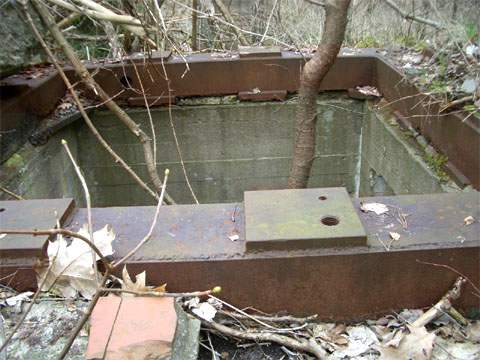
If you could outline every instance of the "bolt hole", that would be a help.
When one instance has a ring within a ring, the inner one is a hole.
[[[329,216],[325,216],[321,219],[321,223],[327,226],[335,226],[339,224],[339,220],[337,217],[328,215]]]
[[[5,211],[5,208],[0,208],[0,212],[1,212]]]
[[[120,83],[126,88],[131,88],[132,86],[132,79],[128,76],[122,76],[120,79]]]
[[[320,196],[319,195],[318,199],[323,201],[324,200],[328,199],[327,198],[327,196],[322,196],[324,195]]]

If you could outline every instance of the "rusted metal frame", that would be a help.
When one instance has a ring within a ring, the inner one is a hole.
[[[460,271],[477,285],[479,281],[479,273],[480,252],[467,248],[455,248],[451,249],[435,249],[415,251],[399,251],[344,255],[340,252],[336,255],[295,257],[291,256],[278,257],[198,261],[156,262],[132,262],[127,265],[131,273],[146,271],[149,281],[153,284],[168,283],[171,291],[188,291],[194,288],[209,288],[218,285],[222,286],[222,298],[241,308],[251,306],[266,312],[276,312],[285,310],[294,314],[308,314],[317,313],[322,320],[339,321],[348,321],[372,318],[405,308],[416,308],[429,307],[439,299],[455,280],[457,276],[454,272],[420,263],[419,261],[445,264]],[[478,299],[468,287],[456,307],[464,311],[478,306]]]
[[[334,66],[322,82],[321,91],[344,90],[361,85],[376,85],[392,108],[399,111],[442,153],[448,156],[455,169],[450,170],[455,176],[456,168],[467,177],[475,188],[480,189],[480,128],[473,117],[464,121],[465,114],[438,115],[439,105],[422,106],[422,95],[415,86],[408,83],[402,74],[372,51],[361,51],[356,55],[339,56]],[[163,74],[162,59],[171,82],[172,95],[177,97],[234,95],[244,92],[250,92],[256,88],[261,91],[270,92],[286,91],[292,93],[297,92],[301,66],[304,60],[301,55],[290,52],[282,52],[280,56],[265,56],[240,58],[236,55],[229,58],[216,57],[211,54],[199,54],[191,55],[187,58],[191,71],[185,73],[184,60],[180,57],[160,55],[143,63],[136,59],[138,69],[151,103],[159,105],[168,103],[168,88]],[[53,109],[66,90],[57,73],[53,73],[40,80],[8,80],[1,82],[10,86],[31,86],[31,90],[17,98],[1,101],[3,112],[20,115],[24,112],[44,115]],[[96,79],[111,97],[126,89],[119,80],[126,75],[131,79],[134,88],[138,82],[131,64],[90,65],[90,70],[97,70]],[[132,106],[143,104],[137,99],[139,95],[135,91],[127,90],[115,98],[120,104]],[[1,128],[2,132],[14,128],[17,120],[14,116],[3,116]],[[71,70],[67,70],[68,76],[75,77]],[[424,101],[431,102],[426,95]]]
[[[168,283],[171,292],[186,292],[192,289],[222,286],[222,298],[240,307],[252,306],[266,312],[287,311],[296,315],[317,313],[322,320],[335,321],[350,321],[373,318],[406,308],[416,308],[429,307],[438,300],[456,279],[457,274],[445,268],[435,267],[424,263],[435,263],[449,266],[459,271],[475,284],[480,283],[480,252],[476,247],[363,253],[359,254],[343,254],[341,250],[337,254],[306,256],[277,256],[195,261],[133,261],[127,263],[130,273],[147,272],[149,284]],[[11,275],[1,283],[9,283],[20,291],[37,287],[35,273],[29,266],[0,266],[0,278]],[[455,307],[467,313],[479,306],[478,298],[469,284]]]
[[[379,58],[377,62],[376,85],[391,108],[400,112],[438,151],[447,156],[451,162],[463,175],[467,177],[476,189],[480,189],[480,123],[472,116],[465,121],[466,113],[460,113],[444,114],[440,112],[440,103],[435,103],[432,97],[424,94],[415,86],[409,83],[405,76],[384,60]],[[455,175],[456,169],[449,169]]]
[[[185,74],[185,65],[182,59],[173,57],[164,63],[174,95],[180,97],[203,96],[220,96],[236,94],[243,92],[250,92],[255,88],[261,91],[286,91],[292,93],[297,91],[299,83],[299,76],[303,59],[299,54],[295,56],[234,58],[215,58],[208,54],[196,54],[188,57],[190,71]],[[372,85],[375,68],[375,59],[368,56],[339,57],[331,72],[327,75],[321,87],[320,91],[343,90],[359,85]],[[128,65],[115,64],[99,70],[96,79],[103,88],[111,95],[118,94],[123,88],[121,79],[126,77],[131,85],[136,88],[139,82],[133,69]],[[151,98],[167,95],[168,91],[161,63],[153,61],[148,63],[136,65],[143,84]],[[115,99],[120,102],[128,103],[128,99],[140,96],[132,91],[127,90]]]

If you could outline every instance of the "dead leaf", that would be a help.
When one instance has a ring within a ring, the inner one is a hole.
[[[475,218],[472,216],[467,216],[464,220],[464,225],[467,226],[473,224],[475,222]]]
[[[14,296],[9,297],[4,300],[1,301],[0,304],[10,306],[17,306],[17,304],[30,299],[30,298],[34,293],[30,291],[27,291]]]
[[[146,286],[146,272],[144,271],[136,275],[134,282],[131,278],[125,265],[122,271],[122,289],[125,290],[141,293],[144,292],[157,292],[162,293],[166,291],[167,283],[157,287],[151,286]],[[123,297],[127,297],[138,296],[131,293],[123,292],[121,296]]]
[[[372,86],[357,86],[356,89],[358,91],[364,95],[370,96],[379,97],[381,96],[377,88]]]
[[[237,234],[233,235],[228,236],[228,238],[233,242],[237,241],[239,239],[239,235]]]
[[[373,212],[377,215],[381,215],[389,211],[388,207],[384,204],[378,203],[361,203],[360,208],[363,212]]]
[[[400,239],[401,235],[395,232],[389,232],[390,238],[395,241],[398,241]]]
[[[196,315],[201,318],[209,322],[212,321],[216,314],[217,310],[221,308],[222,304],[215,299],[210,298],[207,302],[200,302],[200,299],[198,297],[194,297],[185,302],[184,305],[189,309]]]
[[[57,107],[62,110],[67,110],[73,107],[73,104],[68,102],[64,102],[62,103]]]
[[[480,343],[480,321],[475,321],[470,323],[469,323],[466,329],[465,330],[467,339],[471,341],[476,343]]]
[[[38,285],[45,279],[42,291],[47,291],[51,290],[67,298],[76,297],[78,293],[86,299],[91,299],[97,289],[93,265],[92,251],[88,244],[77,238],[73,238],[69,245],[62,235],[58,235],[56,241],[49,242],[47,250],[50,265],[50,269],[44,267],[38,270]],[[107,224],[104,228],[93,233],[93,242],[104,256],[109,256],[113,254],[112,242],[115,240],[115,234]],[[89,239],[90,238],[86,223],[77,233]],[[94,256],[98,260],[99,256]]]
[[[407,325],[409,332],[401,340],[398,348],[384,345],[376,348],[381,354],[378,360],[399,360],[403,359],[414,360],[428,360],[431,356],[436,336],[433,332],[429,333],[425,327],[414,327]]]

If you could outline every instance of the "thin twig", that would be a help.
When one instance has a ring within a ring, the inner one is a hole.
[[[419,260],[417,258],[416,262],[427,265],[444,268],[449,270],[453,272],[467,281],[473,288],[476,292],[476,296],[480,297],[480,290],[469,278],[459,271],[454,268],[450,266],[445,264],[441,264]]]
[[[90,130],[99,142],[112,157],[116,163],[119,163],[136,182],[154,198],[158,200],[158,195],[153,191],[148,186],[131,168],[110,146],[106,140],[102,137],[86,112],[85,109],[71,83],[54,55],[43,39],[26,8],[24,6],[24,11],[27,21],[30,25],[37,39],[40,43],[54,65],[68,89],[78,109]]]
[[[203,291],[190,292],[178,293],[165,292],[153,291],[138,291],[125,289],[113,288],[101,288],[100,290],[105,292],[118,293],[126,293],[136,295],[138,296],[153,297],[202,297],[217,293],[221,291],[221,287],[215,287],[209,290]]]
[[[91,211],[91,199],[89,190],[85,179],[70,150],[68,144],[66,140],[62,139],[61,143],[64,147],[79,179],[82,185],[86,201],[87,209],[87,221],[88,231],[90,239],[93,244],[95,243],[93,232],[92,216]],[[91,247],[92,260],[94,271],[95,280],[98,288],[99,285],[98,270],[95,251]]]
[[[425,24],[433,27],[437,29],[442,29],[445,27],[439,23],[429,19],[419,17],[411,14],[401,9],[394,1],[388,0],[384,0],[387,5],[389,6],[402,16],[403,18]]]
[[[105,105],[137,138],[142,145],[147,170],[152,181],[159,192],[162,187],[162,183],[157,171],[155,162],[153,164],[153,155],[151,145],[151,140],[135,121],[115,102],[111,100],[109,96],[99,84],[94,79],[84,64],[78,58],[75,52],[56,25],[47,9],[37,0],[32,0],[39,14],[57,43],[62,49],[65,55],[72,64],[76,72],[84,82],[90,90],[94,91],[102,100],[106,101]],[[168,203],[175,203],[166,193],[165,198]]]
[[[89,239],[75,232],[61,228],[59,229],[32,230],[22,230],[0,229],[0,234],[21,235],[46,236],[55,235],[59,234],[79,239],[87,243],[99,257],[102,262],[106,267],[110,267],[110,263],[103,255],[95,244]]]
[[[157,146],[155,129],[153,119],[151,113],[149,104],[146,95],[141,78],[135,63],[131,58],[130,60],[131,62],[139,82],[139,83],[144,100],[145,106],[146,107],[150,125],[151,129],[153,145],[153,161],[156,165],[157,155]]]
[[[82,317],[77,323],[74,329],[70,335],[58,358],[59,360],[63,360],[65,358],[69,351],[78,334],[82,329],[89,318],[95,306],[102,294],[102,290],[98,289],[88,306],[87,310]],[[111,270],[107,268],[101,282],[101,286],[103,287],[108,278]]]
[[[18,195],[2,186],[0,186],[0,191],[4,192],[5,193],[18,200],[25,200],[24,198],[19,195]]]
[[[272,7],[271,11],[267,20],[267,22],[264,33],[260,41],[260,45],[262,45],[266,35],[269,29],[272,17],[273,17],[274,11],[277,5],[278,0],[275,0],[275,1]]]
[[[178,139],[173,121],[171,98],[172,91],[170,87],[170,80],[162,58],[161,63],[168,89],[168,109],[169,121],[174,139],[177,151],[186,183],[194,200],[196,204],[199,204],[198,198],[196,196],[191,185],[186,169],[182,153]]]
[[[165,193],[167,181],[168,179],[169,169],[166,169],[163,183],[163,187],[160,196],[156,209],[152,223],[148,232],[146,236],[129,252],[121,259],[114,264],[112,268],[116,268],[127,260],[137,252],[150,238],[156,225],[160,209],[162,205]]]
[[[259,320],[272,322],[277,323],[305,323],[313,321],[317,319],[318,315],[314,315],[302,318],[290,316],[289,315],[285,316],[277,316],[255,315],[249,314],[249,317],[242,314],[239,314],[228,311],[223,310],[219,310],[219,313],[229,316],[233,316],[239,319],[251,319],[252,317]]]

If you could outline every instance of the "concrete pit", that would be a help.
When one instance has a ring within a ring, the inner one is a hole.
[[[256,190],[281,189],[286,187],[292,156],[296,104],[294,99],[282,102],[241,103],[235,97],[186,99],[173,106],[172,117],[189,178],[200,203],[242,202],[244,191]],[[353,99],[342,92],[321,94],[318,98],[317,151],[308,187],[346,187],[352,197],[434,193],[460,190],[448,177],[435,171],[429,163],[429,156],[408,131],[402,130],[391,113],[379,111],[373,102]],[[107,154],[81,119],[56,133],[45,145],[35,147],[28,143],[3,164],[2,184],[28,199],[72,197],[80,207],[84,202],[79,182],[59,140],[65,138],[85,175],[92,195],[92,202],[94,207],[152,205],[155,201]],[[169,120],[169,111],[164,108],[155,108],[151,110],[157,140],[157,166],[160,174],[166,167],[171,170],[167,191],[179,203],[192,203],[193,199],[186,185]],[[96,126],[117,153],[144,179],[149,180],[141,146],[136,138],[108,111],[96,111],[91,116]],[[129,113],[148,134],[151,129],[146,109],[130,109]]]

